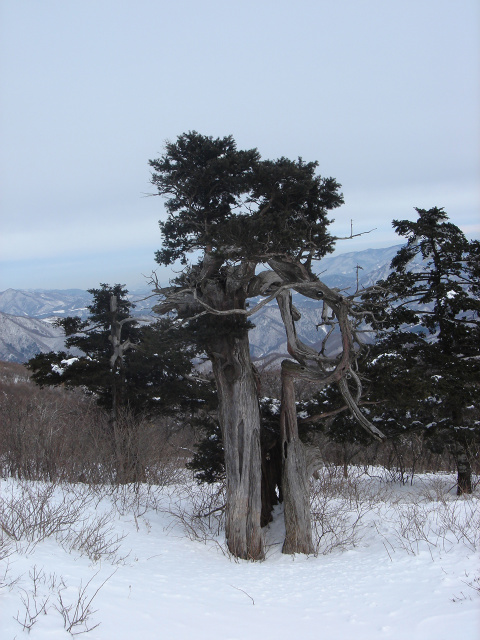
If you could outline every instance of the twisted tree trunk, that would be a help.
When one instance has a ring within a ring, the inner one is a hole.
[[[199,268],[190,271],[191,283],[189,287],[156,288],[156,292],[164,295],[164,300],[154,310],[162,314],[176,309],[184,319],[201,317],[224,318],[227,322],[233,318],[241,319],[230,328],[218,324],[218,331],[210,330],[204,339],[207,356],[211,362],[217,390],[219,409],[218,417],[222,433],[224,447],[227,489],[226,504],[226,537],[228,549],[235,557],[256,560],[264,557],[261,524],[261,473],[260,412],[256,382],[249,352],[248,325],[245,321],[248,284],[255,274],[255,263],[244,262],[239,265],[226,265],[222,257],[206,251]]]
[[[282,366],[282,404],[280,421],[283,469],[282,470],[282,485],[286,534],[282,551],[287,554],[300,553],[310,554],[315,553],[312,538],[310,510],[310,491],[307,462],[304,447],[299,438],[297,420],[294,385],[294,378],[289,371],[290,361],[283,361]]]
[[[248,335],[241,337],[222,337],[215,342],[215,351],[211,357],[212,365],[217,387],[219,406],[219,421],[221,426],[224,446],[227,489],[226,510],[226,538],[228,548],[233,555],[239,558],[257,560],[263,557],[262,533],[260,524],[261,510],[261,460],[260,437],[260,414],[255,380],[250,360]]]
[[[248,324],[234,326],[232,331],[220,331],[208,339],[207,354],[211,362],[217,389],[219,408],[219,419],[224,445],[227,490],[226,503],[226,539],[228,548],[235,557],[254,560],[264,558],[261,525],[261,470],[260,411],[256,381],[250,357]],[[198,301],[220,313],[246,309],[246,290],[255,270],[255,264],[244,263],[236,267],[227,267],[220,273],[221,264],[207,254],[204,259]]]
[[[335,362],[329,361],[321,354],[299,340],[296,333],[295,322],[299,315],[292,303],[292,297],[289,291],[280,292],[276,297],[286,331],[288,352],[297,361],[286,360],[282,361],[282,392],[281,421],[282,459],[283,467],[282,480],[286,534],[283,553],[313,553],[310,511],[309,464],[308,466],[304,446],[299,439],[294,388],[294,379],[299,378],[317,382],[319,387],[332,383],[336,383],[353,414],[361,425],[374,437],[380,439],[385,436],[363,416],[358,408],[357,401],[351,395],[345,378],[346,374],[354,375],[350,368],[355,355],[348,317],[348,310],[342,297],[319,281],[311,281],[294,288],[311,297],[321,297],[327,300],[338,321],[342,337],[342,353]],[[299,276],[286,265],[285,269],[283,263],[275,263],[278,270],[278,264],[283,268],[283,277],[288,276],[290,281]]]

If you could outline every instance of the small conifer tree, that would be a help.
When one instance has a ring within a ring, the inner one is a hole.
[[[444,210],[436,207],[428,210],[417,209],[417,221],[401,220],[392,222],[396,232],[408,240],[391,262],[392,271],[386,280],[379,282],[377,292],[368,296],[376,319],[375,324],[382,332],[381,339],[374,348],[365,373],[370,380],[371,397],[384,402],[383,415],[395,425],[397,433],[403,429],[422,429],[437,446],[440,441],[454,453],[457,463],[459,494],[472,492],[471,459],[480,434],[474,410],[477,405],[480,386],[480,306],[478,282],[480,252],[478,241],[469,242],[459,228],[449,221]]]

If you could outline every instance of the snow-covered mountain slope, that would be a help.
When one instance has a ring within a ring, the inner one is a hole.
[[[19,290],[9,289],[0,293],[0,311],[11,315],[35,318],[47,318],[53,316],[78,316],[85,319],[88,315],[87,305],[91,303],[92,296],[86,291],[77,289],[57,290]]]
[[[16,316],[0,312],[0,360],[14,362],[25,362],[39,352],[58,351],[64,349],[64,337],[63,330],[55,327],[50,323],[34,318]]]
[[[392,247],[377,249],[371,249],[354,252],[344,253],[332,256],[328,256],[321,260],[317,272],[322,280],[328,285],[338,286],[336,281],[340,275],[344,276],[346,280],[354,282],[356,279],[356,270],[359,266],[359,281],[363,282],[371,273],[376,271],[381,268],[386,268],[388,274],[390,262],[402,245],[397,245]]]

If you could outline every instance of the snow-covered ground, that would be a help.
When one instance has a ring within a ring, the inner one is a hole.
[[[314,638],[350,640],[400,639],[417,640],[477,640],[480,636],[480,521],[478,496],[456,499],[452,490],[454,476],[418,476],[413,486],[399,485],[360,475],[347,483],[340,479],[321,478],[313,506],[320,553],[315,557],[281,555],[282,526],[280,509],[266,532],[267,553],[265,562],[235,561],[226,554],[215,513],[204,519],[191,517],[192,511],[204,512],[222,502],[222,497],[201,496],[190,481],[155,490],[123,488],[114,493],[98,490],[94,495],[84,486],[56,486],[52,492],[47,485],[6,480],[0,482],[2,504],[0,516],[3,529],[3,558],[0,562],[0,640],[16,639],[51,640],[71,637],[66,627],[75,635],[95,626],[85,637],[95,640],[219,639],[224,640]],[[28,516],[28,504],[37,504]],[[45,531],[47,522],[58,523]]]

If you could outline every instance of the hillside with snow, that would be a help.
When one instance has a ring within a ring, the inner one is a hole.
[[[318,553],[310,557],[281,555],[283,528],[281,511],[264,531],[267,551],[265,562],[236,561],[228,555],[224,545],[221,511],[223,496],[216,486],[197,487],[190,478],[178,476],[163,487],[114,487],[33,483],[0,480],[0,522],[3,530],[0,563],[1,640],[50,640],[82,633],[91,640],[190,640],[250,640],[254,637],[279,640],[329,638],[347,640],[450,640],[458,636],[465,640],[477,640],[480,627],[480,527],[479,496],[454,496],[455,477],[447,474],[416,476],[413,485],[393,484],[383,472],[371,468],[369,476],[352,468],[348,482],[331,468],[325,469],[313,488],[312,506]],[[30,511],[34,503],[42,505],[43,522]]]
[[[36,318],[16,316],[0,312],[0,360],[10,362],[25,362],[38,352],[58,351],[64,349],[64,334],[62,330],[53,326],[49,323]]]

